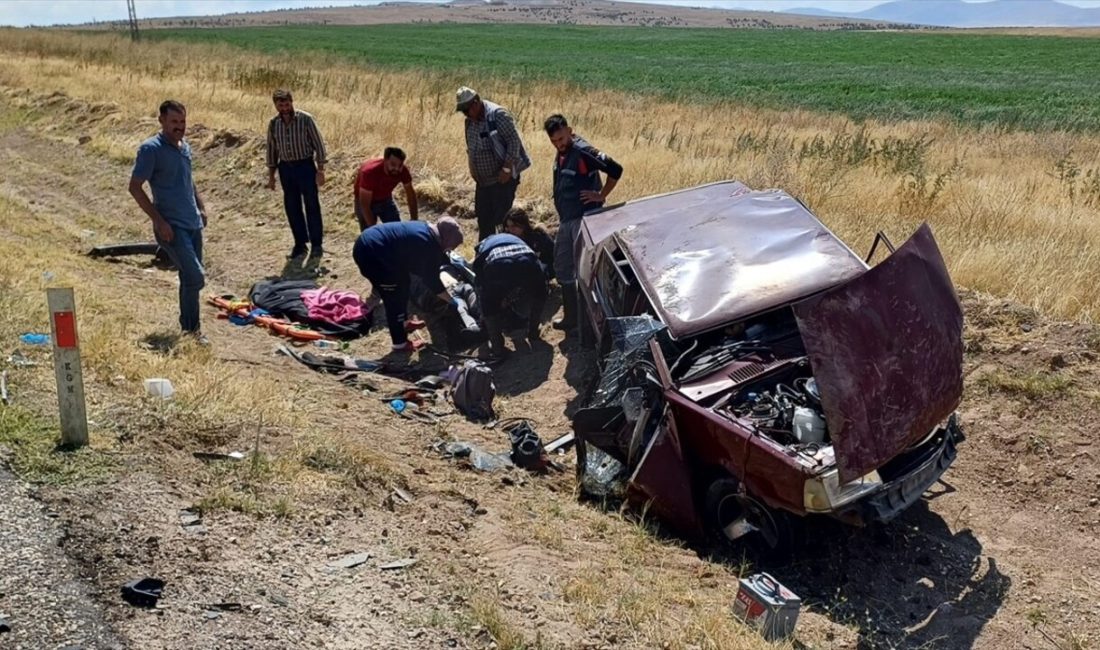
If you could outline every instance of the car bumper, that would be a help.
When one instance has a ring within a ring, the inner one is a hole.
[[[957,422],[956,415],[952,415],[946,424],[940,428],[915,456],[907,460],[908,470],[898,477],[884,484],[882,488],[854,503],[842,513],[837,513],[840,519],[863,523],[874,522],[889,522],[922,498],[923,494],[945,473],[957,456],[957,444],[965,439]]]

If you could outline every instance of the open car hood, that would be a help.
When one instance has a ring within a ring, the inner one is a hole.
[[[958,407],[963,389],[963,312],[929,225],[925,224],[889,258],[855,279],[796,304],[794,310],[819,391],[842,482],[851,481],[877,469],[926,436]]]

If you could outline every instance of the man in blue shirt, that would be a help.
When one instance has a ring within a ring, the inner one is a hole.
[[[201,333],[199,307],[200,290],[206,285],[202,261],[203,229],[208,220],[204,204],[193,182],[191,147],[184,139],[186,127],[186,108],[178,101],[166,100],[159,106],[160,133],[146,140],[139,148],[129,184],[129,192],[141,208],[151,219],[156,240],[179,270],[180,325],[185,335],[193,336],[200,345],[208,345],[208,341]],[[149,184],[153,197],[151,201],[143,186]]]
[[[491,356],[502,357],[506,351],[502,334],[509,305],[526,304],[526,338],[532,343],[540,338],[540,322],[547,291],[545,274],[537,256],[519,237],[506,233],[490,235],[476,246],[476,257],[473,264],[481,309],[488,335]]]
[[[410,292],[411,275],[417,275],[434,295],[457,310],[457,304],[442,284],[440,273],[441,266],[450,262],[445,253],[457,247],[463,242],[463,234],[456,220],[450,217],[442,217],[434,225],[421,221],[399,221],[384,223],[363,230],[353,248],[353,257],[362,275],[370,281],[374,291],[381,295],[394,351],[405,351],[419,347],[408,341],[405,322]]]

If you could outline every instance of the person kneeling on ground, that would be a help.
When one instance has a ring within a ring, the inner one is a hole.
[[[398,184],[403,185],[411,220],[418,221],[418,203],[410,172],[405,163],[407,154],[398,147],[385,147],[383,157],[366,161],[360,167],[356,178],[353,203],[361,231],[380,222],[388,223],[401,220],[400,212],[391,194]]]
[[[504,219],[504,231],[519,238],[533,250],[542,265],[548,279],[554,279],[554,264],[555,246],[553,238],[540,226],[534,226],[527,215],[519,213],[511,213]]]
[[[477,245],[473,267],[475,274],[482,314],[487,332],[491,355],[499,357],[505,353],[504,342],[502,332],[508,312],[507,303],[525,301],[529,305],[527,316],[527,339],[532,342],[540,338],[540,320],[547,292],[544,272],[534,251],[515,235],[503,233],[489,236]]]
[[[443,286],[439,276],[439,268],[449,261],[445,253],[462,244],[464,238],[459,225],[452,217],[442,217],[434,224],[417,221],[383,223],[362,231],[353,248],[353,257],[362,275],[370,281],[374,291],[380,294],[386,313],[387,323],[394,351],[419,347],[409,343],[405,324],[412,275],[418,276],[441,301],[454,305],[453,299]]]

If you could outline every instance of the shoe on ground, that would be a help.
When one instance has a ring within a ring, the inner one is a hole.
[[[295,245],[287,256],[287,259],[296,259],[306,255],[307,251],[307,247],[304,245]]]
[[[421,340],[408,340],[401,344],[393,344],[391,348],[393,352],[409,352],[421,349],[426,344]]]
[[[314,259],[321,258],[324,254],[324,249],[320,246],[314,246],[309,253],[309,258]]]
[[[409,333],[426,327],[426,323],[424,321],[417,318],[412,318],[405,321],[405,331]]]
[[[185,332],[184,335],[194,342],[197,345],[204,347],[210,347],[211,344],[208,338],[201,332]]]

